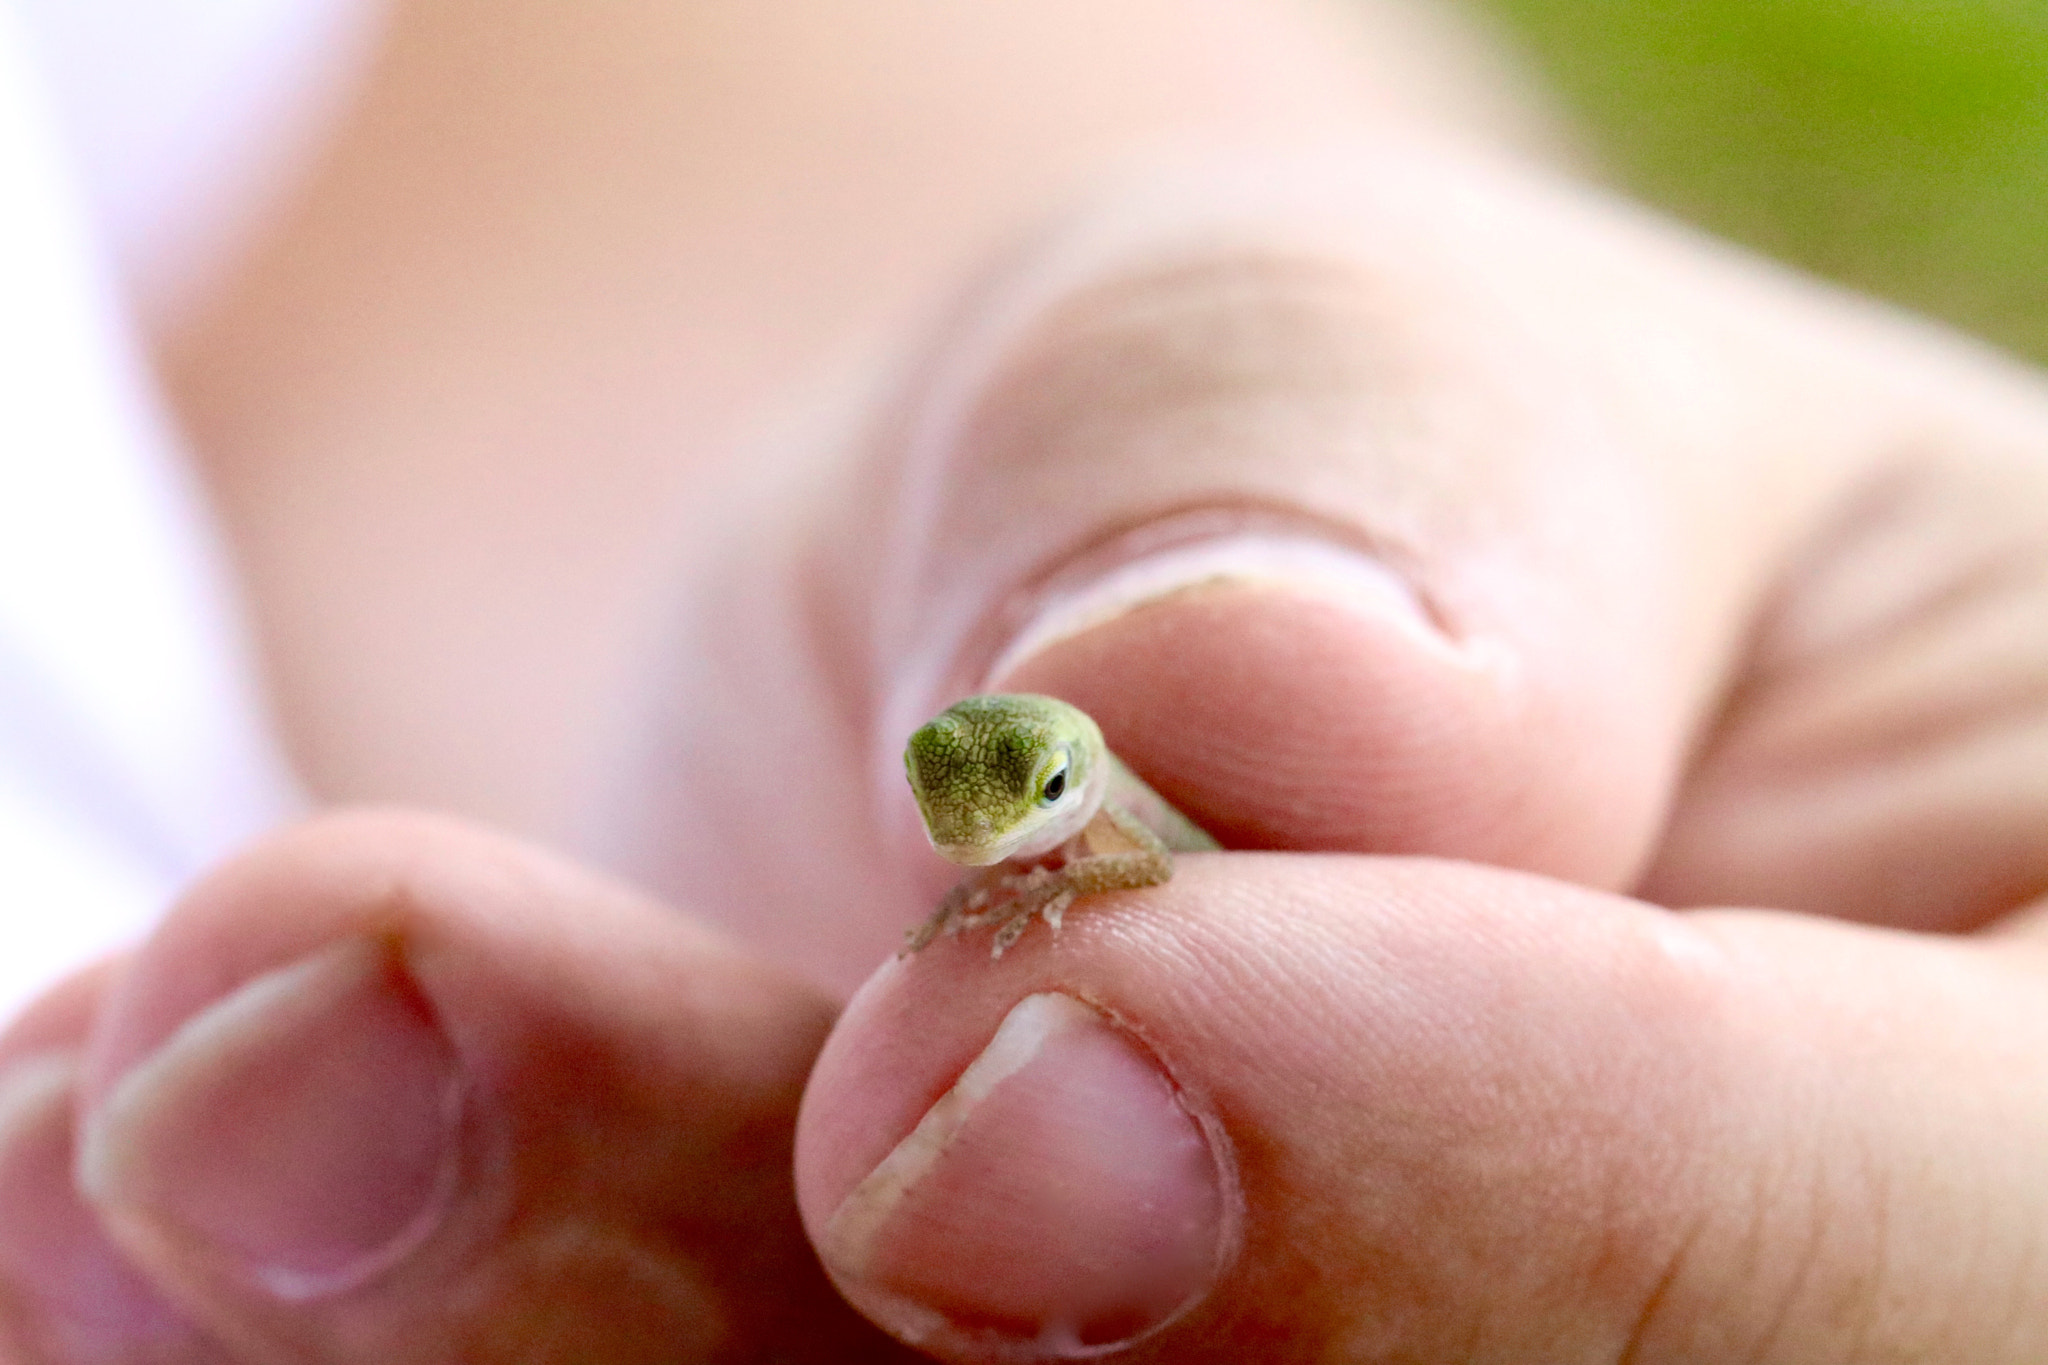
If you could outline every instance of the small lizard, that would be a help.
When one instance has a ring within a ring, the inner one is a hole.
[[[932,847],[950,861],[974,869],[948,893],[930,920],[908,934],[904,955],[918,951],[939,935],[995,924],[993,955],[998,957],[1021,936],[1036,913],[1057,931],[1065,911],[1078,896],[1159,884],[1172,876],[1174,851],[1217,850],[1217,842],[1129,770],[1109,749],[1096,722],[1079,708],[1053,698],[1025,693],[971,696],[949,708],[912,735],[904,755],[908,776]]]

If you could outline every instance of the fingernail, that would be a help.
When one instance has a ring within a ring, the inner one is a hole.
[[[200,1257],[284,1300],[307,1301],[355,1288],[407,1257],[438,1227],[455,1187],[463,1076],[453,1049],[390,954],[366,942],[348,942],[257,978],[185,1022],[155,1051],[117,1081],[84,1126],[78,1168],[80,1185],[118,1239],[156,1257]]]
[[[1046,993],[1027,997],[1009,1012],[989,1045],[913,1129],[840,1203],[820,1237],[820,1253],[844,1293],[873,1318],[916,1346],[972,1341],[980,1349],[1042,1357],[1097,1354],[1167,1323],[1204,1294],[1232,1249],[1225,1169],[1217,1150],[1151,1056],[1098,1012],[1066,995]]]
[[[986,680],[992,685],[1056,643],[1094,629],[1141,607],[1192,590],[1214,586],[1263,588],[1330,603],[1405,631],[1432,650],[1457,650],[1411,582],[1380,559],[1325,535],[1278,527],[1226,532],[1181,524],[1185,518],[1143,533],[1164,543],[1124,543],[1122,553],[1103,565],[1101,556],[1090,556],[1054,577],[1034,594],[1027,617],[987,668]]]
[[[76,1193],[72,1178],[74,1089],[79,1066],[73,1053],[53,1052],[17,1058],[0,1075],[0,1305],[17,1349],[32,1359],[79,1361],[183,1358],[174,1347],[195,1341],[189,1326],[120,1258]]]

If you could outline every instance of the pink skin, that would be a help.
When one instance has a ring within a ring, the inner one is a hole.
[[[1101,1352],[1142,1360],[2037,1361],[2048,1356],[2040,1229],[2048,1226],[2047,764],[2048,397],[2032,373],[1740,260],[1544,176],[1390,132],[1470,102],[1356,96],[1391,45],[1334,46],[1313,15],[1260,5],[986,6],[925,27],[886,7],[759,6],[711,34],[654,5],[592,28],[586,8],[527,0],[493,29],[505,82],[473,78],[476,14],[405,5],[387,67],[294,221],[173,348],[177,383],[247,573],[288,735],[320,791],[445,806],[627,871],[666,905],[512,839],[425,814],[338,815],[277,836],[206,877],[123,966],[64,988],[0,1041],[0,1199],[39,1215],[0,1221],[0,1341],[30,1361],[510,1362],[545,1344],[578,1361],[913,1358],[880,1329],[959,1361]],[[1242,853],[1187,856],[1170,885],[1090,901],[998,962],[967,939],[873,970],[956,873],[925,850],[895,765],[904,734],[948,695],[985,686],[1053,692],[1086,707],[1133,766]],[[1244,151],[1138,177],[1005,255],[991,248],[1129,150],[1225,127]],[[886,106],[893,160],[817,164],[818,146]],[[124,1310],[81,1322],[88,1277]]]

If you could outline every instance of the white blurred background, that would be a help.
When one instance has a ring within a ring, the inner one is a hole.
[[[367,54],[377,15],[369,0],[0,0],[0,1018],[58,974],[140,933],[181,881],[297,804],[261,722],[224,573],[147,366],[145,337],[170,329],[205,294],[315,150]]]
[[[332,121],[370,50],[382,8],[378,0],[0,0],[17,8],[28,63],[35,68],[86,211],[103,235],[124,286],[149,325],[163,326],[213,281]]]

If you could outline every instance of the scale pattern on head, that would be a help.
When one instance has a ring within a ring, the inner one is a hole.
[[[1090,778],[1089,759],[1100,743],[1100,732],[1087,714],[1057,699],[1026,694],[972,696],[951,707],[912,735],[905,753],[906,768],[932,845],[953,861],[984,865],[1000,861],[1032,842],[1032,836],[1061,818],[1065,804],[1082,799]],[[1056,776],[1054,799],[1047,800],[1047,776]]]

